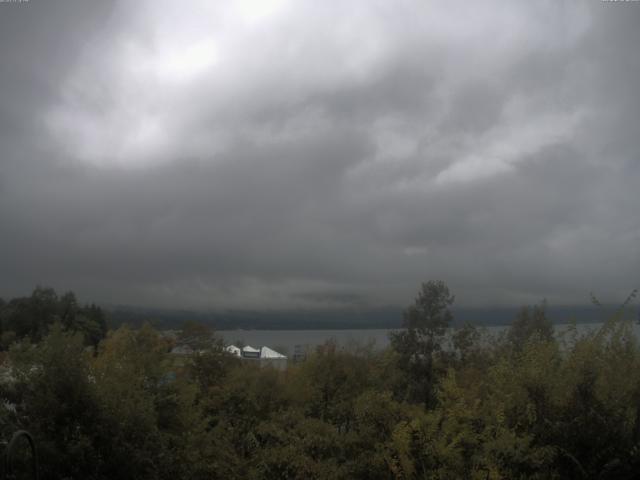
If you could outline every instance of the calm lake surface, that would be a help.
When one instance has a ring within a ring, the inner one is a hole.
[[[359,345],[363,346],[372,343],[374,348],[383,349],[389,345],[389,333],[392,329],[355,329],[353,330],[222,330],[217,332],[224,340],[226,344],[235,344],[241,342],[245,345],[258,346],[267,346],[287,355],[291,355],[297,346],[303,349],[312,349],[332,339],[339,345],[345,347],[352,345]],[[601,324],[579,324],[575,327],[579,333],[585,333],[591,330],[599,328]],[[505,330],[506,326],[479,327],[491,336],[496,335]],[[555,326],[557,332],[561,333],[571,326],[562,324]],[[640,333],[639,327],[635,325],[636,334]]]

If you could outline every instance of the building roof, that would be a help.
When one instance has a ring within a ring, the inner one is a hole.
[[[287,358],[286,356],[279,353],[274,350],[269,348],[269,347],[264,346],[261,348],[261,352],[260,357],[263,358],[270,358],[274,359],[279,358]]]
[[[241,357],[246,353],[250,354],[251,358],[272,359],[286,359],[287,357],[272,349],[263,345],[260,349],[249,346],[246,346],[241,349],[234,345],[229,345],[225,347],[226,351],[231,354],[236,356]]]
[[[224,348],[229,353],[236,356],[241,356],[241,349],[238,347],[234,345],[230,345]]]

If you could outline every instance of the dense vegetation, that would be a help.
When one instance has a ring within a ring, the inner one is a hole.
[[[308,359],[281,372],[240,361],[224,352],[205,327],[186,324],[179,340],[203,350],[188,358],[168,354],[175,340],[166,338],[149,326],[134,329],[124,326],[108,333],[99,307],[80,307],[71,294],[58,297],[52,290],[37,289],[31,297],[0,304],[3,355],[2,362],[0,425],[3,439],[21,427],[33,432],[40,450],[42,479],[400,479],[637,478],[640,467],[640,349],[630,323],[620,314],[589,334],[578,335],[575,328],[555,336],[543,307],[524,308],[510,329],[500,338],[491,338],[471,325],[448,331],[453,296],[442,282],[424,283],[413,305],[405,311],[404,330],[393,336],[390,348],[381,352],[364,347],[347,351],[330,342],[317,349]]]

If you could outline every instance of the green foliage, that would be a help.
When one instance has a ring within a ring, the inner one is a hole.
[[[29,297],[15,298],[6,303],[0,301],[0,348],[7,350],[15,340],[26,339],[37,344],[47,334],[54,323],[59,322],[65,330],[81,333],[85,344],[95,347],[105,337],[107,330],[107,323],[105,315],[101,308],[95,305],[80,306],[72,292],[68,292],[59,297],[52,288],[37,287]]]
[[[435,392],[437,380],[436,369],[437,356],[442,349],[442,343],[444,335],[452,320],[452,315],[449,308],[453,303],[455,297],[451,294],[445,283],[441,281],[432,281],[421,284],[421,289],[413,304],[406,309],[404,313],[403,330],[390,334],[392,348],[398,353],[398,367],[407,376],[407,391],[409,400],[423,402],[425,408],[433,407],[435,399]]]
[[[101,463],[98,452],[92,448],[94,427],[99,423],[99,401],[91,381],[89,359],[84,349],[83,340],[81,334],[65,332],[59,323],[53,325],[50,333],[35,348],[27,343],[14,344],[10,352],[9,359],[14,383],[6,386],[12,390],[11,400],[16,406],[16,425],[28,428],[37,438],[44,478],[78,478],[83,475],[94,473]]]
[[[391,348],[380,352],[367,348],[341,348],[333,341],[319,347],[307,360],[284,371],[259,367],[258,362],[243,362],[227,354],[211,331],[196,325],[186,325],[181,340],[192,343],[196,353],[179,361],[170,352],[172,342],[147,325],[135,330],[124,326],[110,333],[93,349],[80,319],[82,309],[70,293],[58,298],[48,290],[3,306],[15,337],[9,352],[0,352],[0,432],[5,439],[18,428],[31,430],[40,448],[43,479],[364,479],[633,479],[640,470],[640,349],[630,322],[617,315],[599,328],[580,335],[575,327],[559,335],[553,331],[541,306],[523,310],[504,337],[492,340],[469,324],[444,335],[453,298],[442,282],[427,283],[405,316],[406,334],[395,337]],[[37,309],[41,322],[20,324],[16,318],[31,319]],[[428,388],[430,402],[425,410],[424,388]]]
[[[206,325],[192,321],[185,321],[183,324],[177,339],[178,344],[190,347],[193,351],[207,350],[211,348],[214,339],[212,329]]]
[[[481,333],[476,326],[466,323],[460,328],[455,329],[452,336],[452,345],[460,360],[463,364],[472,359],[472,357],[477,356],[481,353]]]
[[[316,353],[302,366],[301,373],[307,384],[301,388],[307,392],[307,413],[312,416],[328,422],[336,426],[340,431],[347,431],[351,428],[352,415],[355,399],[367,386],[368,382],[369,367],[365,358],[353,355],[339,349],[334,342],[328,342],[324,345],[317,348]]]
[[[527,342],[532,341],[540,341],[544,342],[551,341],[554,335],[553,323],[546,317],[546,305],[544,302],[539,306],[523,307],[509,329],[507,335],[507,339],[514,350],[519,351],[523,349]]]

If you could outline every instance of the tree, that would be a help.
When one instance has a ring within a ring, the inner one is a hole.
[[[96,433],[95,444],[106,460],[103,468],[107,478],[160,478],[160,472],[167,472],[168,453],[163,448],[163,436],[159,426],[161,422],[168,425],[171,421],[165,416],[161,419],[161,408],[166,411],[167,395],[172,395],[168,366],[168,343],[146,323],[142,328],[134,330],[124,326],[111,333],[101,344],[97,355],[92,362],[92,373],[105,420]],[[173,415],[179,415],[179,409],[175,408]]]
[[[92,304],[91,305],[83,307],[78,310],[78,314],[75,319],[75,323],[72,329],[81,332],[84,336],[85,344],[97,348],[99,343],[106,337],[108,329],[107,322],[104,312],[99,306]]]
[[[422,284],[414,303],[405,310],[403,324],[404,330],[390,334],[392,348],[398,353],[398,366],[407,375],[409,395],[411,400],[423,402],[427,409],[432,405],[435,399],[434,392],[435,383],[434,358],[442,349],[442,340],[453,318],[449,308],[453,304],[455,297],[450,292],[446,284],[442,281],[430,281]]]
[[[58,310],[60,313],[62,324],[66,330],[79,332],[83,334],[85,344],[97,348],[99,342],[106,337],[107,329],[107,324],[105,315],[101,308],[94,304],[82,307],[79,306],[74,292],[68,292],[60,297]]]
[[[347,431],[353,421],[354,401],[358,394],[366,389],[370,381],[368,374],[368,363],[366,358],[356,356],[339,349],[335,341],[327,341],[324,345],[318,346],[315,353],[301,367],[302,377],[307,379],[308,385],[304,389],[309,395],[305,402],[308,414],[334,425],[341,431]]]
[[[95,449],[94,434],[100,427],[100,405],[91,378],[88,360],[80,333],[65,332],[59,322],[50,327],[50,332],[37,346],[25,342],[17,343],[12,346],[9,357],[16,395],[14,399],[19,426],[29,430],[37,440],[39,454],[41,462],[41,478],[96,478],[92,475],[100,468],[101,454]]]
[[[467,322],[462,327],[456,329],[452,336],[452,341],[454,349],[456,350],[462,363],[464,363],[474,352],[474,350],[479,350],[479,343],[481,336],[480,331],[473,325]]]
[[[78,303],[74,292],[68,292],[59,297],[52,288],[37,286],[29,297],[14,298],[4,305],[0,304],[0,348],[6,349],[16,340],[27,338],[33,343],[37,343],[48,334],[49,330],[55,322],[59,322],[65,331],[82,333],[85,345],[96,347],[101,340],[106,336],[107,326],[105,315],[101,308],[95,305],[81,307]]]
[[[533,306],[532,308],[527,306],[523,307],[509,329],[507,335],[507,339],[513,348],[517,351],[522,350],[526,343],[533,339],[541,341],[552,341],[554,338],[554,330],[552,322],[546,317],[546,303],[542,302],[541,306]]]
[[[194,351],[205,351],[211,349],[215,342],[215,338],[214,333],[211,327],[202,323],[194,322],[196,321],[187,320],[183,324],[177,339],[177,344],[188,346]]]
[[[15,338],[21,338],[28,337],[33,342],[38,342],[46,335],[50,326],[57,320],[59,320],[58,311],[58,297],[53,289],[37,286],[29,297],[15,298],[9,301],[3,309],[2,315],[3,333],[10,331],[15,332]]]

